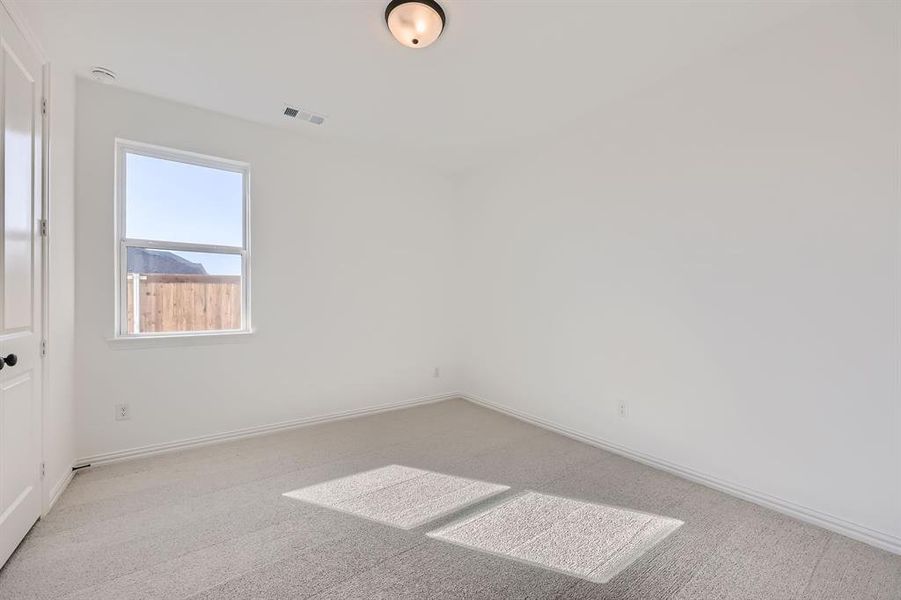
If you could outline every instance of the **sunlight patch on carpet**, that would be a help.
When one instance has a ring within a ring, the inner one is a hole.
[[[384,467],[325,482],[285,493],[285,496],[404,529],[411,529],[507,490],[508,486],[485,482],[398,465]]]
[[[651,548],[682,525],[682,521],[666,517],[532,492],[527,492],[492,508],[429,533],[431,537],[466,547],[549,569],[598,583],[606,583]]]

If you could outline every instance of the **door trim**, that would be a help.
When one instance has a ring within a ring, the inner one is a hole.
[[[71,474],[66,479],[66,483],[55,490],[52,498],[47,496],[46,465],[47,460],[46,451],[46,399],[50,384],[49,377],[50,370],[46,361],[50,319],[49,308],[50,277],[49,226],[49,199],[50,121],[49,117],[50,67],[42,53],[37,54],[42,61],[41,86],[42,153],[41,162],[41,220],[42,226],[39,232],[41,239],[41,277],[42,281],[40,298],[41,310],[41,342],[40,359],[42,364],[40,404],[41,420],[41,456],[42,466],[40,482],[41,492],[41,518],[47,515],[56,500],[71,479]],[[26,35],[26,40],[31,43],[30,38]]]

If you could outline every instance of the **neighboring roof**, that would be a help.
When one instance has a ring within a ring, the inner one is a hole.
[[[127,252],[128,272],[150,274],[186,274],[207,275],[206,271],[202,264],[192,262],[169,251],[155,250],[141,248],[129,247]]]

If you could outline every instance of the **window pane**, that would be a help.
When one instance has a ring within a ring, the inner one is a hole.
[[[134,247],[128,247],[127,252],[126,316],[128,333],[188,332],[241,329],[242,295],[241,275],[242,259],[241,255],[174,251]],[[136,313],[141,316],[135,323]]]
[[[182,242],[213,245],[243,246],[243,198],[244,186],[242,173],[200,166],[130,153],[125,154],[125,194],[126,238]]]

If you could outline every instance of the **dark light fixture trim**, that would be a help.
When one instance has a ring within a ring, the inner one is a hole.
[[[385,21],[390,31],[390,25],[389,18],[392,11],[401,6],[408,4],[420,4],[429,7],[437,13],[441,22],[441,28],[434,40],[438,40],[446,27],[446,15],[442,7],[434,0],[391,0],[385,10]],[[418,40],[414,39],[412,41],[413,44],[418,44]]]
[[[446,26],[446,16],[442,7],[434,0],[391,0],[385,10],[385,19],[387,24],[389,16],[393,9],[400,5],[410,3],[416,3],[423,4],[431,8],[437,12],[441,19],[442,24],[442,28]]]

